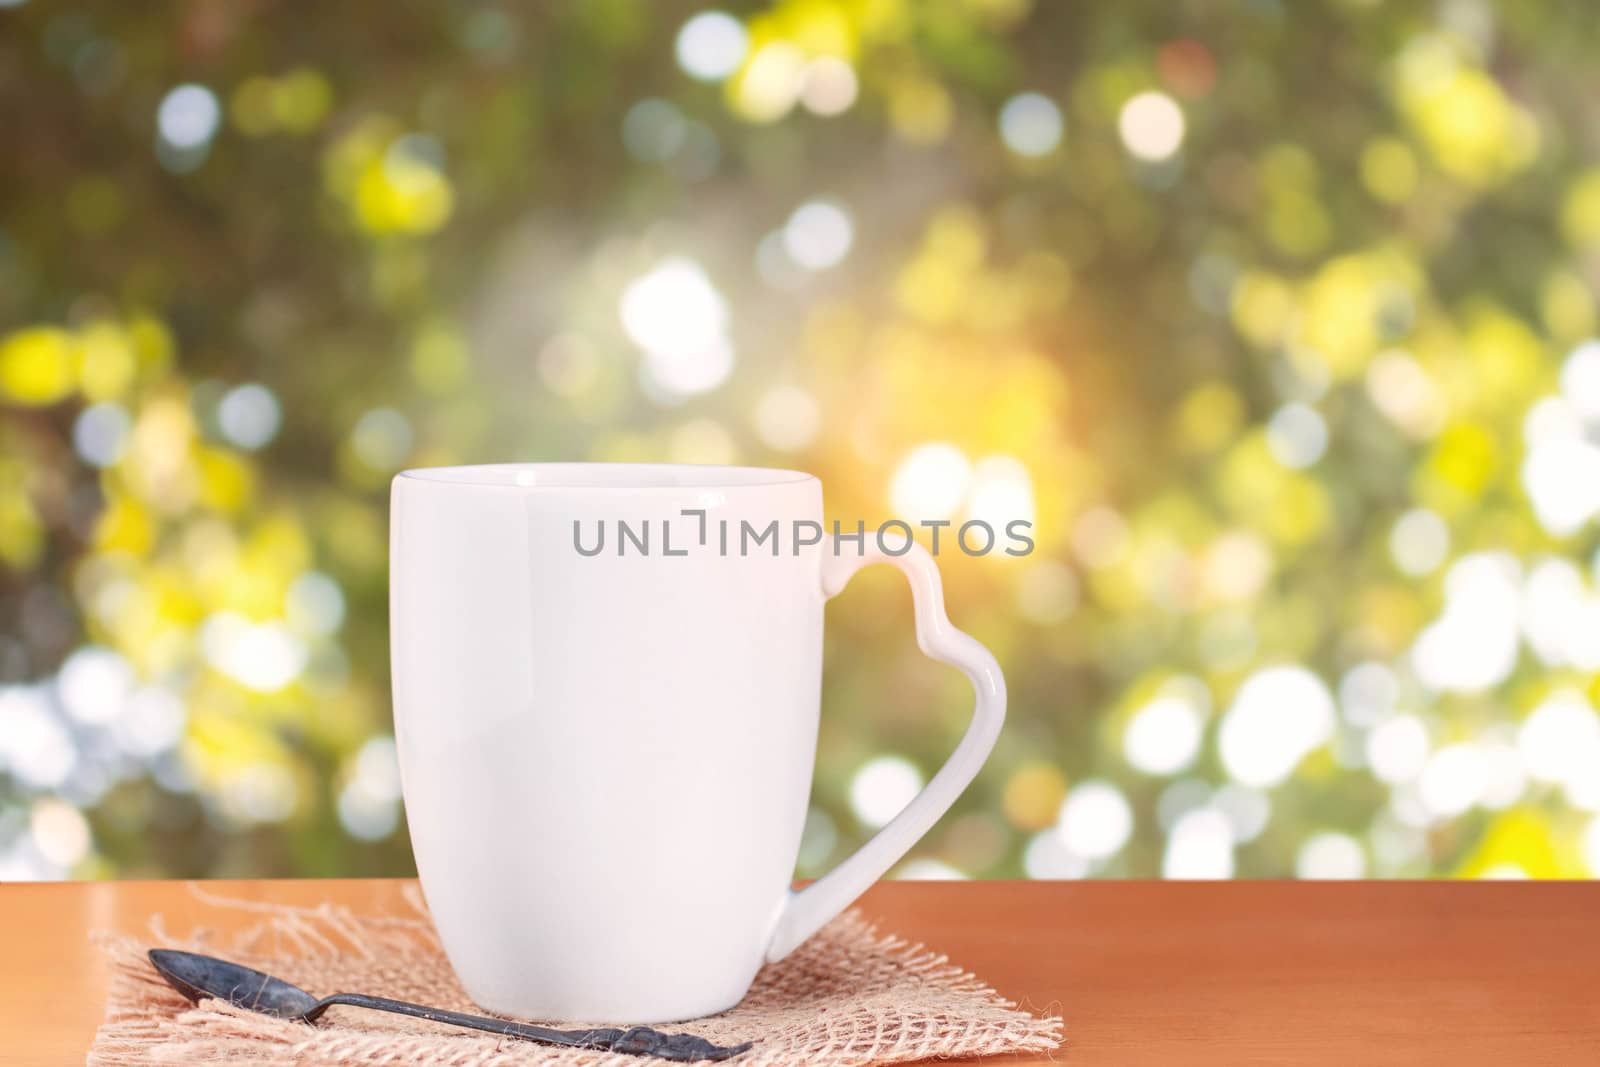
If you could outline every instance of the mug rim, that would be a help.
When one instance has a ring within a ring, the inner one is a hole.
[[[501,489],[519,491],[631,491],[730,490],[793,485],[818,481],[813,474],[789,469],[748,466],[705,464],[585,462],[514,462],[410,468],[399,472],[394,480],[441,487]]]

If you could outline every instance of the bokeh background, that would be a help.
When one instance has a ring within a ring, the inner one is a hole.
[[[912,877],[1583,876],[1600,872],[1600,352],[1595,301],[1600,279],[1600,22],[1584,2],[1047,3],[1024,0],[794,0],[715,11],[677,2],[69,4],[0,0],[0,879],[410,873],[393,753],[385,644],[387,481],[402,466],[516,459],[664,460],[797,466],[823,476],[831,518],[1031,518],[1038,548],[1029,558],[942,556],[952,616],[997,651],[1012,687],[1009,729],[977,784],[899,872]],[[872,571],[830,607],[823,735],[801,873],[818,874],[887,820],[943,759],[964,726],[970,698],[960,677],[916,654],[901,579]]]

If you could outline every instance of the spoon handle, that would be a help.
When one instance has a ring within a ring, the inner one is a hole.
[[[724,1048],[692,1034],[667,1034],[647,1027],[564,1030],[496,1018],[478,1016],[364,994],[340,993],[322,999],[301,1017],[312,1023],[329,1008],[338,1005],[371,1009],[542,1043],[569,1047],[588,1048],[654,1057],[681,1062],[727,1059],[751,1048],[750,1043]]]

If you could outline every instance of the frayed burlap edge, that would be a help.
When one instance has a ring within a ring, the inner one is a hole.
[[[221,955],[286,978],[314,992],[359,991],[476,1013],[447,963],[415,887],[406,893],[412,916],[362,916],[332,904],[309,909],[224,899],[193,890],[213,906],[257,912],[261,919],[241,934],[222,940],[201,930],[179,938],[152,919],[150,941],[105,932],[94,936],[114,965],[105,1018],[87,1058],[88,1067],[141,1067],[160,1064],[245,1065],[252,1067],[354,1067],[358,1065],[414,1065],[418,1067],[520,1067],[535,1064],[641,1067],[639,1057],[584,1050],[558,1049],[371,1012],[336,1008],[316,1027],[271,1018],[208,1000],[192,1006],[163,982],[144,957],[147,947],[175,947]],[[725,1045],[753,1039],[756,1047],[733,1062],[743,1067],[838,1067],[1053,1050],[1062,1040],[1062,1021],[1057,1015],[1035,1016],[1003,998],[984,982],[921,945],[882,933],[854,911],[840,917],[786,959],[763,969],[745,1000],[726,1013],[667,1028],[689,1030]]]

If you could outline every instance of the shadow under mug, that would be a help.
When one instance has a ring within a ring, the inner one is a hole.
[[[786,470],[686,465],[510,464],[406,470],[392,482],[391,641],[396,732],[406,813],[421,884],[446,952],[471,998],[490,1011],[526,1018],[654,1023],[725,1011],[744,996],[762,962],[779,960],[850,904],[927,832],[975,776],[996,740],[1005,710],[1005,682],[992,655],[946,619],[937,566],[920,546],[893,557],[872,544],[822,536],[822,489],[816,477]],[[824,605],[860,567],[881,561],[897,565],[911,585],[921,651],[964,671],[977,695],[972,723],[950,759],[901,813],[833,871],[800,892],[790,888],[807,809],[818,730]],[[780,543],[740,544],[745,522],[760,533],[776,520]]]

